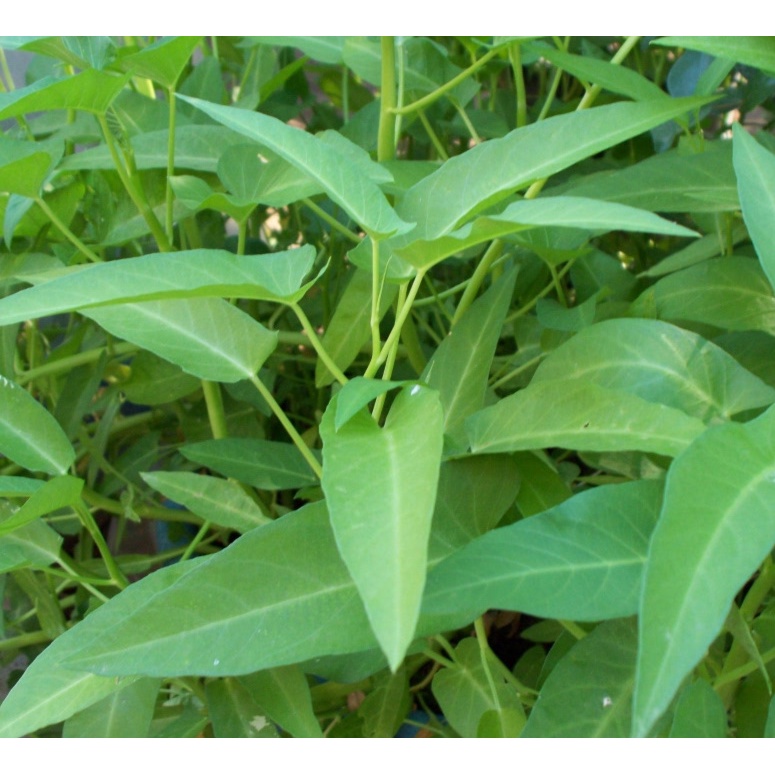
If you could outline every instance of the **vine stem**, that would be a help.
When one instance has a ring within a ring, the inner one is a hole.
[[[499,258],[503,250],[503,242],[496,238],[490,245],[475,270],[468,283],[455,311],[452,322],[453,327],[459,320],[472,303],[493,263]]]
[[[391,36],[382,36],[381,41],[381,75],[380,98],[380,117],[378,131],[377,158],[380,162],[393,159],[395,154],[395,119],[392,114],[396,109],[395,48],[395,38]]]
[[[322,468],[312,451],[292,424],[289,419],[272,394],[257,375],[253,375],[250,380],[270,407],[275,415],[282,425],[318,479],[322,479]]]
[[[168,88],[169,114],[169,126],[168,149],[165,202],[165,227],[167,239],[171,245],[174,239],[173,200],[173,191],[171,183],[171,178],[174,174],[175,136],[176,112],[176,99],[173,87]]]
[[[98,548],[105,564],[107,570],[111,578],[119,589],[123,589],[129,586],[129,582],[117,564],[104,538],[91,513],[81,500],[74,505],[74,509],[79,516]]]
[[[348,379],[332,359],[315,332],[314,328],[298,303],[293,303],[289,305],[299,320],[310,343],[315,350],[318,356],[337,381],[342,385],[347,383]]]
[[[35,198],[35,202],[52,222],[75,248],[81,252],[91,261],[95,263],[100,263],[104,260],[96,254],[85,245],[59,218],[53,210],[45,201],[42,196]]]

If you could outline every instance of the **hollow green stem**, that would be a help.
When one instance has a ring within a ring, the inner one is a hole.
[[[519,43],[513,43],[509,48],[509,57],[512,68],[514,78],[516,94],[516,127],[519,128],[527,125],[527,102],[525,85],[521,54],[521,47]]]
[[[360,243],[362,239],[360,236],[342,224],[321,208],[309,198],[304,198],[302,201],[304,205],[310,209],[322,220],[353,243]]]
[[[377,158],[379,162],[393,159],[395,155],[395,119],[392,113],[396,109],[395,52],[395,38],[391,36],[382,36],[381,41],[381,76],[380,99],[380,117],[378,131]]]
[[[62,233],[71,244],[91,261],[95,263],[99,263],[104,260],[96,254],[83,243],[61,220],[45,201],[42,197],[36,197],[36,203],[51,221]]]
[[[445,149],[432,126],[426,116],[424,111],[420,110],[418,113],[420,120],[430,139],[432,144],[440,158],[444,161],[447,161],[449,157]]]
[[[370,325],[372,348],[372,357],[367,372],[373,367],[376,372],[377,360],[379,356],[381,347],[380,325],[380,317],[379,313],[380,305],[380,284],[379,241],[373,238],[372,243],[372,285],[371,302]]]
[[[223,400],[219,383],[202,379],[201,383],[211,430],[214,439],[221,439],[228,437],[228,432]]]
[[[66,373],[79,366],[97,362],[106,352],[115,357],[137,352],[140,348],[134,344],[126,343],[121,343],[107,347],[101,347],[79,353],[49,362],[33,369],[28,370],[17,375],[16,382],[21,385],[40,378],[62,373]]]
[[[145,197],[135,179],[129,173],[119,154],[106,120],[104,116],[99,116],[98,119],[116,170],[126,191],[146,222],[157,243],[161,252],[170,252],[172,247],[161,224],[151,209]]]
[[[475,620],[474,625],[477,641],[479,646],[480,656],[483,668],[492,697],[494,707],[500,707],[500,701],[491,669],[490,660],[491,651],[484,627],[483,619],[480,617]]]
[[[175,164],[175,136],[176,114],[176,101],[174,89],[171,86],[168,90],[169,114],[169,130],[167,154],[167,168],[165,202],[165,227],[167,239],[171,245],[174,241],[173,220],[173,191],[171,183],[171,179],[174,174]]]
[[[496,380],[489,386],[494,390],[510,381],[520,374],[527,370],[547,356],[545,352],[540,354],[517,367],[514,370],[502,377],[496,376]]]
[[[20,635],[0,640],[0,651],[9,651],[21,649],[25,647],[45,643],[51,641],[51,637],[42,630],[31,632]]]
[[[332,359],[321,342],[313,326],[300,306],[296,302],[289,305],[299,320],[304,330],[304,334],[320,359],[341,385],[347,384],[348,379]]]
[[[202,541],[211,527],[211,523],[209,521],[205,521],[182,555],[180,559],[181,562],[188,560]]]
[[[383,369],[382,380],[390,380],[395,363],[398,349],[398,339],[397,339],[388,354],[384,370]],[[374,419],[379,422],[386,398],[386,394],[382,393],[376,400],[372,413]],[[407,291],[407,283],[402,283],[400,287],[396,305],[396,309],[401,309],[405,303]]]
[[[129,582],[126,578],[113,557],[103,535],[96,523],[91,513],[82,501],[74,504],[74,509],[79,516],[83,524],[91,536],[102,557],[109,575],[119,589],[123,589],[129,586]]]
[[[317,477],[322,479],[322,468],[312,451],[296,430],[283,410],[274,398],[272,394],[256,374],[250,378],[250,379],[269,406]]]
[[[558,620],[559,624],[576,639],[580,640],[587,636],[587,632],[574,622],[569,620]]]
[[[411,311],[412,305],[422,282],[426,270],[418,270],[407,295],[406,300],[398,313],[393,327],[387,340],[380,351],[378,357],[372,361],[363,375],[368,378],[374,377],[379,367],[385,362],[391,349],[395,344],[400,336],[404,322]]]
[[[543,298],[556,288],[556,280],[562,279],[570,270],[575,260],[571,260],[563,268],[552,280],[540,293],[535,296],[518,310],[508,316],[505,322],[509,323],[529,312],[535,305],[539,299]]]
[[[401,108],[394,108],[393,112],[401,115],[405,115],[425,108],[432,104],[438,99],[464,81],[470,76],[477,72],[480,68],[499,53],[499,49],[491,49],[479,59],[452,79],[424,97]]]
[[[430,659],[444,667],[450,668],[454,668],[455,666],[454,662],[453,662],[432,649],[426,648],[422,650],[422,653]]]
[[[485,278],[493,264],[500,256],[503,250],[503,242],[497,238],[489,246],[469,281],[454,314],[452,324],[454,326],[473,302]]]

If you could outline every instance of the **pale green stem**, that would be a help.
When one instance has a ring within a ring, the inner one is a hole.
[[[456,100],[452,100],[453,104],[461,118],[474,143],[479,144],[482,142],[482,138],[478,134],[475,128],[463,106]]]
[[[558,620],[559,624],[576,639],[580,640],[587,636],[588,633],[575,622],[568,620]]]
[[[527,370],[540,361],[546,356],[546,353],[541,353],[513,370],[513,371],[504,376],[496,379],[490,386],[494,390],[510,381],[520,374]]]
[[[479,647],[481,661],[492,697],[493,703],[496,708],[500,706],[500,701],[492,674],[488,657],[491,652],[484,627],[483,619],[480,617],[474,621],[475,632]]]
[[[364,374],[365,377],[369,378],[374,377],[378,369],[385,361],[391,349],[396,343],[401,334],[401,330],[405,321],[411,310],[413,303],[423,279],[426,270],[419,270],[413,281],[405,302],[399,311],[393,327],[389,336],[382,348],[376,360],[372,360]]]
[[[227,425],[220,385],[216,382],[205,380],[201,381],[209,421],[212,433],[214,439],[220,439],[228,437]]]
[[[182,562],[188,560],[196,549],[197,547],[202,541],[211,527],[211,523],[209,521],[205,521],[202,525],[194,538],[181,556],[180,561]]]
[[[106,352],[113,356],[118,356],[136,352],[141,348],[131,343],[120,343],[109,347],[101,347],[49,362],[33,369],[21,373],[14,379],[18,384],[22,385],[42,377],[68,372],[79,366],[96,362]]]
[[[490,270],[493,264],[500,256],[503,250],[503,242],[496,238],[490,245],[475,270],[459,302],[452,320],[452,326],[454,326],[473,302],[486,276]]]
[[[316,353],[326,367],[340,384],[344,386],[349,380],[331,358],[317,335],[313,326],[300,306],[296,303],[291,303],[290,306],[299,320],[303,328],[305,334]]]
[[[397,355],[398,349],[398,340],[396,339],[395,343],[389,352],[382,376],[382,379],[386,381],[391,378]],[[378,423],[379,421],[386,398],[386,394],[384,393],[377,397],[372,414],[373,417]],[[405,303],[407,291],[407,283],[402,283],[400,287],[395,309],[402,309]]]
[[[51,221],[62,233],[73,246],[87,257],[92,262],[99,263],[104,260],[92,251],[61,221],[53,210],[49,206],[42,197],[37,197],[35,200],[37,204]]]
[[[438,99],[464,81],[478,70],[490,60],[498,54],[498,49],[491,49],[478,60],[449,81],[424,97],[402,108],[393,108],[394,112],[401,115],[405,115],[415,111],[423,109],[432,104]]]
[[[425,115],[424,111],[420,110],[418,113],[420,120],[434,147],[439,156],[443,161],[447,161],[449,157],[441,142],[435,132],[435,131]]]
[[[15,651],[25,647],[50,642],[51,638],[48,634],[41,630],[37,631],[31,632],[5,639],[0,641],[0,651]]]
[[[356,244],[361,242],[362,238],[357,234],[346,227],[308,198],[302,199],[303,204],[313,211],[316,215],[349,240]]]
[[[320,479],[322,479],[322,467],[307,444],[296,430],[283,410],[274,398],[272,394],[256,374],[249,378],[267,403],[315,474]]]
[[[640,36],[629,36],[611,60],[611,64],[618,65],[625,59],[640,38]],[[591,85],[586,91],[576,109],[578,111],[588,108],[592,105],[602,89],[602,87],[595,85]],[[544,178],[533,183],[528,189],[525,194],[525,199],[531,199],[537,197],[549,178]]]
[[[107,602],[109,598],[103,593],[96,589],[97,588],[80,575],[76,570],[69,566],[69,564],[64,557],[60,557],[57,561],[62,568],[68,573],[68,577],[80,585],[90,593],[90,594],[103,602]],[[111,579],[111,583],[115,583],[115,581]]]
[[[505,322],[509,323],[525,314],[533,308],[539,299],[543,298],[556,288],[554,278],[543,290],[518,310],[507,317]],[[557,279],[562,279],[570,270],[574,262],[570,260],[557,275]]]
[[[124,589],[129,585],[128,581],[114,559],[106,542],[89,509],[85,506],[83,502],[78,502],[74,504],[74,509],[79,516],[95,543],[105,563],[106,568],[111,578],[120,589]]]
[[[391,112],[396,109],[395,56],[395,40],[393,36],[382,36],[381,41],[381,58],[380,115],[378,131],[377,158],[379,162],[393,159],[395,155],[395,119]]]
[[[513,43],[509,48],[509,55],[514,77],[516,93],[516,127],[519,128],[527,125],[527,101],[521,55],[521,48],[519,43]]]
[[[247,219],[246,219],[238,223],[238,234],[237,255],[241,256],[245,254],[247,235]]]
[[[165,200],[165,220],[166,236],[171,245],[174,240],[173,205],[173,191],[171,183],[171,179],[174,174],[175,164],[175,136],[176,114],[176,101],[174,89],[171,86],[168,90],[169,110],[169,132],[168,143],[166,193]]]
[[[130,175],[121,159],[106,120],[104,116],[99,116],[98,119],[115,167],[125,189],[143,217],[157,242],[161,252],[170,252],[172,247],[161,224],[151,209],[135,180]]]
[[[370,370],[373,365],[376,367],[376,363],[380,353],[381,345],[379,308],[380,310],[380,282],[379,241],[372,238],[372,287],[371,302],[370,325],[372,348],[372,357],[367,372]]]

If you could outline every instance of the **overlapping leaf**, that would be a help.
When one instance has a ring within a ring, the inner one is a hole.
[[[257,256],[237,256],[226,251],[201,249],[174,253],[152,254],[79,267],[66,273],[55,271],[47,281],[45,275],[35,275],[36,285],[0,300],[0,326],[55,313],[119,303],[202,297],[239,297],[292,302],[298,300],[308,288],[301,283],[312,267],[316,251],[310,245],[293,250]]]
[[[720,630],[735,595],[775,544],[775,522],[772,517],[772,505],[775,494],[775,409],[744,425],[731,423],[709,429],[675,460],[668,473],[662,512],[650,546],[639,613],[640,640],[634,708],[633,735],[646,735],[671,701],[682,680],[697,663]]]

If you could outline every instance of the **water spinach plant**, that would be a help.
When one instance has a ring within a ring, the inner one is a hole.
[[[775,645],[775,295],[775,41],[771,38],[46,38],[0,38],[0,223],[0,592],[0,666],[5,666],[0,734],[7,736],[773,736]],[[26,81],[14,83],[8,61],[26,61]]]

